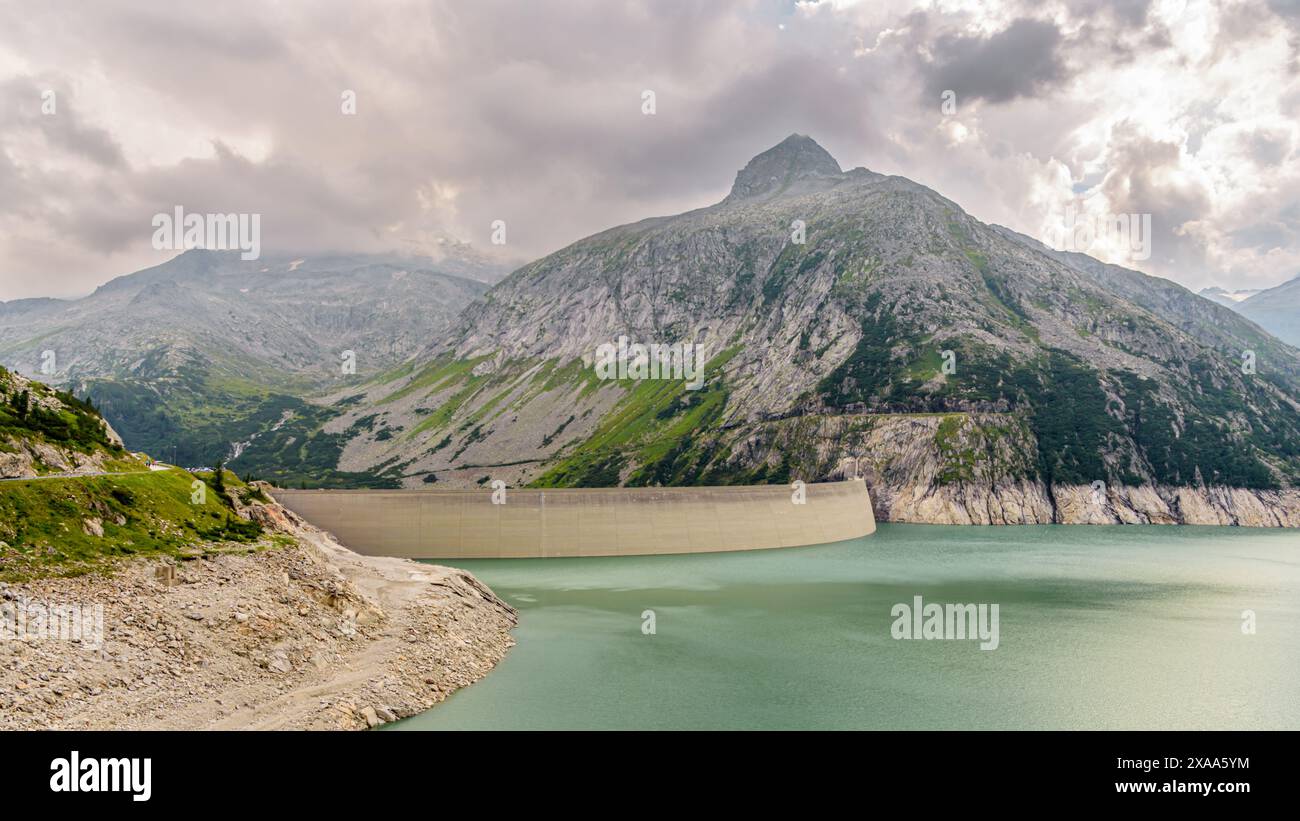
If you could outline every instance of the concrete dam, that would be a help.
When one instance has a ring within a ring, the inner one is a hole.
[[[507,489],[495,504],[493,490],[275,490],[273,495],[282,505],[361,554],[417,558],[528,558],[663,554],[749,550],[821,544],[861,537],[877,529],[868,492],[861,479],[804,485],[801,503],[796,503],[797,492],[785,485],[701,487],[568,489]]]

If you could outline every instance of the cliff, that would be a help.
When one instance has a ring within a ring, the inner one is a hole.
[[[1178,524],[1300,527],[1300,491],[1293,489],[1266,490],[1209,486],[1192,487],[1150,483],[1137,486],[1047,483],[1032,474],[1038,448],[1030,428],[1012,414],[918,414],[817,417],[783,420],[749,429],[735,436],[736,450],[747,463],[761,463],[777,454],[799,454],[791,475],[863,476],[870,492],[876,517],[881,521],[941,524]]]

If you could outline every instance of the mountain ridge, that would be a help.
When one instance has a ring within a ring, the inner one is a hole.
[[[1255,322],[1292,346],[1300,347],[1300,275],[1272,288],[1263,290],[1234,305],[1234,309]]]
[[[189,250],[162,264],[112,279],[84,298],[26,304],[8,313],[0,305],[0,362],[92,397],[132,446],[188,464],[209,464],[221,457],[235,457],[235,469],[266,473],[282,481],[300,474],[326,478],[337,447],[328,440],[308,436],[334,412],[308,400],[322,390],[361,383],[399,365],[449,325],[459,308],[488,289],[484,281],[464,276],[473,261],[460,260],[454,274],[412,265],[413,258],[396,255],[305,255],[268,251],[258,260],[243,261],[237,252]],[[309,440],[307,455],[263,453],[262,444],[287,447],[292,437]],[[495,279],[498,268],[484,268],[483,279]],[[356,476],[347,481],[370,482],[374,477]],[[285,459],[292,467],[277,470]]]

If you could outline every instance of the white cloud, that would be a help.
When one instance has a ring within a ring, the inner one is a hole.
[[[613,224],[705,205],[723,196],[737,168],[790,132],[812,134],[847,167],[859,164],[928,184],[978,216],[1046,239],[1067,205],[1088,190],[1090,209],[1151,211],[1156,229],[1154,254],[1135,266],[1188,284],[1260,287],[1300,274],[1300,138],[1293,112],[1300,95],[1296,34],[1260,0],[1077,0],[978,2],[804,2],[782,9],[752,0],[668,6],[649,0],[588,0],[542,4],[511,2],[274,5],[248,0],[227,4],[221,14],[151,2],[0,2],[0,298],[85,292],[108,277],[161,261],[149,245],[151,215],[180,203],[193,212],[243,210],[262,212],[265,244],[287,250],[419,250],[447,237],[486,246],[492,219],[507,220],[512,254],[539,255]],[[60,89],[58,117],[41,120],[33,94],[50,84]],[[958,109],[950,118],[941,113],[937,82],[956,86]],[[357,91],[357,115],[339,112],[341,90]],[[656,90],[658,114],[640,114],[640,92]],[[1114,247],[1094,250],[1124,263]]]

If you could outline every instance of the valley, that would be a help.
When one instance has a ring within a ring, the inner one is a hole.
[[[318,432],[338,412],[311,399],[323,390],[360,385],[401,363],[444,329],[458,310],[487,289],[487,283],[503,274],[498,264],[459,250],[438,261],[394,255],[338,255],[306,259],[289,253],[246,262],[238,252],[190,250],[160,266],[115,279],[80,300],[25,300],[0,304],[0,363],[93,399],[131,447],[186,466],[209,465],[222,458],[243,475],[255,474],[280,483],[389,487],[395,482],[370,471],[353,474],[337,471],[339,439]]]

